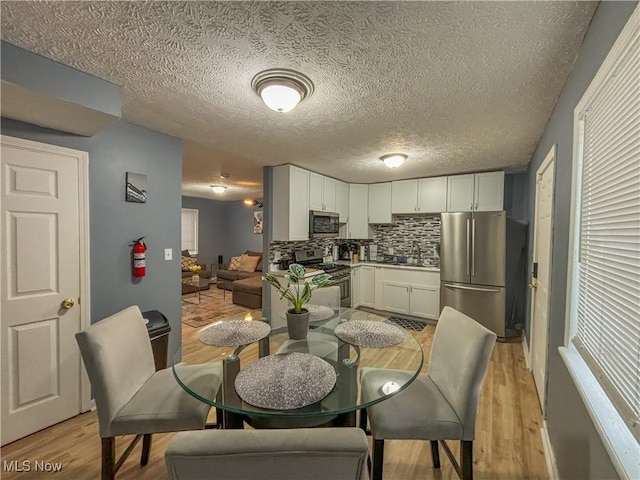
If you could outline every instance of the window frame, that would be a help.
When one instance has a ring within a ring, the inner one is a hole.
[[[181,208],[181,251],[184,251],[185,249],[189,250],[190,254],[197,255],[199,248],[198,242],[199,228],[199,209]],[[184,247],[182,235],[183,226],[182,223],[184,213],[194,215],[195,219],[194,224],[194,249],[182,248]]]
[[[600,436],[613,464],[621,478],[640,478],[640,466],[637,460],[640,456],[640,444],[635,437],[601,385],[595,374],[571,340],[576,333],[577,325],[576,313],[574,307],[577,303],[578,290],[577,277],[578,276],[580,217],[578,210],[582,193],[582,168],[584,137],[584,116],[594,98],[609,79],[621,59],[640,33],[640,5],[634,11],[574,110],[573,123],[573,148],[572,181],[570,215],[570,229],[567,272],[567,290],[565,316],[565,332],[564,345],[558,349],[564,361],[597,431]]]

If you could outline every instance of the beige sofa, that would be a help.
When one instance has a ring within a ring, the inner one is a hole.
[[[241,280],[249,278],[258,277],[258,278],[262,276],[262,252],[257,252],[248,250],[244,253],[251,256],[259,256],[261,259],[258,264],[255,272],[243,272],[235,270],[228,270],[227,266],[216,271],[216,275],[218,279],[218,288],[223,288],[229,291],[233,291],[233,282],[237,280]]]

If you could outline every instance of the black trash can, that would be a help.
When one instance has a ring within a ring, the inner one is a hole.
[[[150,311],[142,312],[143,317],[148,320],[147,328],[150,339],[153,352],[156,371],[167,368],[169,332],[172,330],[166,317],[160,312],[156,310]]]

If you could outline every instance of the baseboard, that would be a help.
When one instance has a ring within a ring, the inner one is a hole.
[[[526,336],[524,331],[523,330],[522,337],[522,343],[525,362],[525,363],[527,370],[531,371],[531,365],[530,350],[527,341]]]
[[[547,426],[547,422],[543,420],[543,428],[540,429],[543,448],[547,465],[548,474],[551,480],[559,480],[559,475],[556,461],[555,457],[548,433]]]

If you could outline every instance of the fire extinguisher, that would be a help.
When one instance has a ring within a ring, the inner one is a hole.
[[[133,242],[133,277],[144,277],[146,273],[146,246],[143,240],[145,237],[141,237]]]

